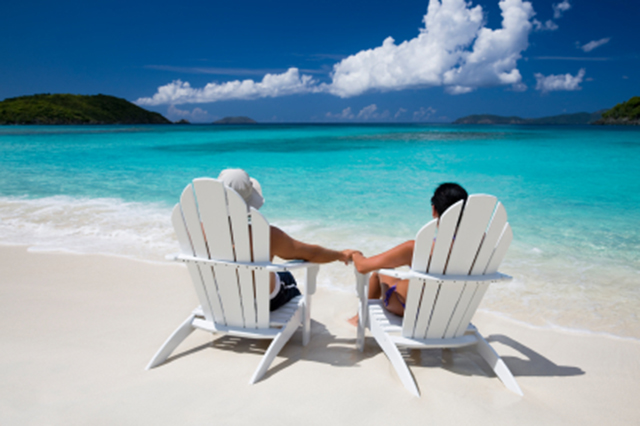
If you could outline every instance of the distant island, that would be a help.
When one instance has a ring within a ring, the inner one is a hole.
[[[256,124],[258,123],[254,120],[248,117],[244,116],[238,116],[236,117],[225,117],[221,119],[214,122],[212,123],[215,124]]]
[[[506,116],[490,115],[486,114],[482,115],[472,115],[460,118],[454,121],[453,124],[498,124],[502,125],[506,124],[529,125],[576,125],[591,124],[597,122],[603,115],[604,110],[591,113],[583,112],[579,113],[558,115],[531,119],[514,116],[504,117]]]
[[[587,124],[606,125],[640,125],[640,97],[636,96],[623,103],[619,104],[608,110],[603,110],[592,113],[583,112],[571,114],[567,114],[537,118],[523,118],[516,116],[502,116],[485,114],[479,115],[471,115],[454,120],[453,124],[495,124],[502,125],[506,124],[527,125],[583,125]]]
[[[42,124],[46,125],[91,124],[171,124],[171,122],[160,114],[155,112],[151,112],[137,106],[124,99],[106,95],[36,94],[36,95],[10,98],[0,102],[0,124]]]
[[[594,124],[605,125],[640,125],[640,97],[636,96],[623,103],[617,105],[611,109],[603,113],[601,119],[597,120]]]

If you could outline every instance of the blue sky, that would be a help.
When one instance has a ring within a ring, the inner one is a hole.
[[[640,2],[625,0],[598,1],[594,0],[488,0],[467,2],[463,0],[339,1],[179,1],[61,1],[4,3],[0,21],[0,99],[38,93],[108,94],[121,97],[175,120],[185,118],[193,122],[209,122],[225,116],[246,115],[263,122],[447,122],[468,114],[482,113],[535,117],[608,108],[640,94],[640,56],[636,26],[640,16]]]

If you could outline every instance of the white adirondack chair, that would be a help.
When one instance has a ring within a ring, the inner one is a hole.
[[[254,339],[273,339],[251,379],[251,385],[262,377],[279,352],[302,323],[303,327],[303,346],[308,343],[310,336],[310,314],[311,296],[315,291],[315,281],[319,267],[315,264],[296,261],[283,264],[272,264],[270,253],[270,226],[264,217],[253,207],[249,213],[246,204],[240,195],[217,180],[208,178],[198,178],[185,188],[177,205],[173,208],[172,221],[183,253],[167,257],[186,264],[195,288],[200,304],[174,332],[161,347],[148,364],[147,370],[163,363],[182,341],[195,329]],[[269,311],[269,272],[286,271],[305,267],[305,279],[301,284],[303,295],[296,297],[273,313]]]
[[[367,300],[369,276],[356,272],[358,294],[360,301],[357,347],[363,351],[365,328],[368,328],[391,362],[405,387],[416,396],[420,395],[414,379],[398,348],[455,348],[474,345],[481,357],[485,359],[508,389],[522,396],[522,392],[506,364],[470,322],[490,283],[512,278],[497,271],[512,240],[512,233],[504,207],[492,195],[470,195],[463,212],[463,201],[454,204],[443,214],[439,221],[433,220],[424,226],[416,235],[414,253],[410,271],[380,270],[380,274],[410,280],[404,316],[400,317],[387,311],[380,300]]]

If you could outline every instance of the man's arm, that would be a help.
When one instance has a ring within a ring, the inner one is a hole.
[[[295,259],[299,259],[315,263],[326,263],[338,260],[347,263],[350,261],[353,254],[352,250],[335,251],[318,245],[307,244],[294,239],[277,227],[270,226],[270,238],[271,254],[286,260]]]

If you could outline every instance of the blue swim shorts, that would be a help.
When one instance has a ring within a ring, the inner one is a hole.
[[[293,298],[301,294],[297,286],[295,279],[291,273],[287,271],[283,272],[277,272],[280,279],[281,285],[279,291],[274,298],[270,299],[270,311],[273,311],[279,308],[288,302]]]

